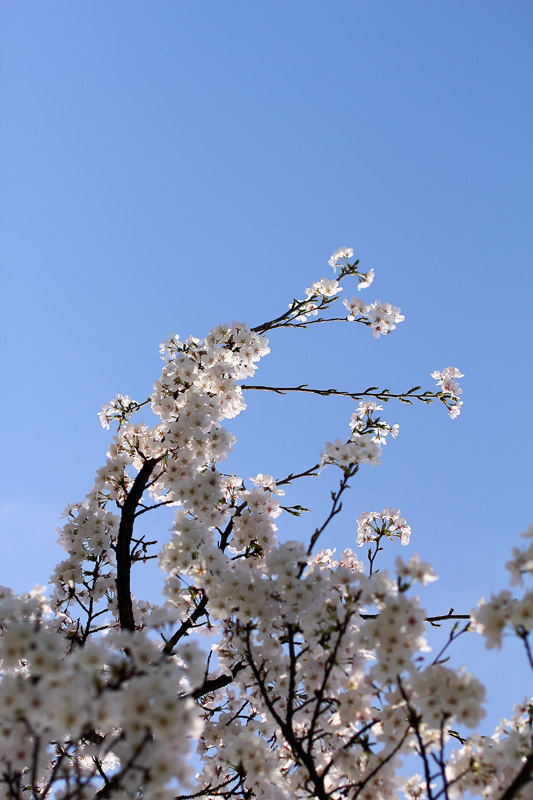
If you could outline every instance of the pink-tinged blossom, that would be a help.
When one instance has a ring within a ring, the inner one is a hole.
[[[405,518],[401,516],[400,509],[396,509],[389,507],[379,512],[374,511],[370,512],[364,511],[357,519],[357,544],[360,547],[369,542],[374,542],[384,536],[388,538],[398,538],[401,544],[405,546],[409,544],[411,535],[411,528],[406,522]]]
[[[437,385],[440,386],[443,392],[450,395],[455,398],[458,398],[462,392],[458,384],[455,380],[456,379],[464,377],[464,374],[454,367],[447,367],[442,372],[438,371],[431,372],[431,377],[437,381]]]
[[[357,316],[363,315],[366,313],[367,307],[363,301],[356,297],[353,297],[348,300],[346,297],[343,301],[343,304],[348,311],[347,320],[351,321],[355,320]]]
[[[370,435],[362,435],[354,434],[348,443],[338,438],[334,443],[328,442],[326,444],[321,459],[322,466],[333,462],[341,467],[346,468],[353,465],[361,463],[370,463],[372,466],[379,463],[380,459],[380,448],[378,443],[374,442]]]
[[[409,705],[417,710],[428,725],[438,729],[444,723],[450,727],[454,721],[471,728],[478,724],[485,715],[485,711],[482,706],[486,695],[484,687],[476,678],[466,671],[455,671],[443,665],[438,664],[429,666],[425,671],[413,673],[405,687]]]
[[[441,391],[443,395],[443,401],[448,409],[450,418],[454,419],[459,416],[463,402],[459,400],[459,396],[463,393],[456,380],[465,376],[456,367],[447,367],[442,372],[438,371],[431,372],[431,377],[437,381],[437,385],[441,387]]]
[[[457,401],[449,410],[449,415],[451,419],[455,419],[459,416],[461,412],[461,408],[463,404],[463,401]]]
[[[379,338],[380,335],[385,335],[395,329],[397,324],[404,321],[405,317],[401,313],[401,309],[388,303],[383,303],[376,301],[367,307],[366,315],[371,323],[372,333],[375,338]]]
[[[309,316],[316,316],[318,313],[318,303],[314,303],[310,302],[310,303],[299,304],[297,313],[295,313],[294,319],[299,322],[305,322]],[[292,309],[294,305],[292,302],[288,307]]]
[[[419,582],[424,586],[438,579],[431,565],[427,562],[422,561],[418,553],[414,553],[406,563],[401,556],[397,556],[395,561],[396,571],[399,577],[410,582]],[[410,527],[409,529],[409,539],[410,537]],[[401,543],[404,544],[400,538]]]
[[[275,480],[271,475],[263,475],[262,473],[258,473],[255,478],[250,478],[251,482],[258,487],[265,489],[275,494],[282,496],[285,494],[285,491],[277,487]]]
[[[338,281],[334,280],[330,280],[325,277],[318,281],[314,282],[310,287],[306,289],[306,297],[308,300],[315,297],[324,298],[329,298],[333,297],[341,291],[342,291],[342,287],[340,287]]]

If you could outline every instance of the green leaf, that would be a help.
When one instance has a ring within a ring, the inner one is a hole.
[[[301,516],[301,512],[308,512],[311,510],[298,505],[290,507],[282,506],[281,507],[283,510],[292,515],[297,517]]]

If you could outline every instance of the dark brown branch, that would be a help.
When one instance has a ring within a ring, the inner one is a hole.
[[[174,647],[183,636],[187,635],[190,629],[193,628],[198,619],[205,614],[208,600],[207,595],[204,594],[198,605],[189,617],[182,624],[179,629],[175,632],[171,638],[166,641],[163,650],[163,652],[167,654],[171,653]]]
[[[340,499],[345,490],[349,487],[349,479],[353,477],[358,471],[359,465],[355,464],[343,469],[345,470],[337,492],[331,492],[332,501],[333,501],[330,513],[320,528],[317,528],[311,538],[307,552],[307,556],[310,556],[317,541],[320,536],[331,521],[342,509],[342,505]],[[302,575],[306,565],[300,566],[299,577]]]
[[[297,301],[295,300],[289,309],[276,318],[251,329],[252,332],[261,334],[273,329],[284,326],[294,326],[290,321],[296,318],[304,309],[311,302],[309,298],[305,300]],[[336,297],[329,298],[321,298],[315,310],[320,311],[328,307],[331,303],[335,301]]]
[[[450,613],[450,614],[428,617],[425,618],[424,622],[434,623],[438,621],[455,620],[469,620],[471,619],[470,615],[466,614],[456,614]],[[376,613],[372,614],[361,613],[359,615],[362,619],[367,620],[377,619],[380,615]]]
[[[224,674],[212,679],[206,678],[203,683],[192,692],[192,697],[198,699],[211,692],[213,692],[230,684],[241,670],[245,668],[245,663],[239,662],[233,666],[230,675]]]
[[[459,622],[456,622],[449,634],[448,640],[442,648],[434,659],[432,665],[443,663],[443,657],[446,651],[457,638],[468,631],[470,626],[470,617],[468,617],[469,622],[465,626],[458,630],[459,626]]]
[[[511,800],[516,797],[516,795],[528,782],[532,780],[533,772],[533,751],[526,760],[522,768],[514,780],[504,793],[501,795],[500,800]]]
[[[318,477],[318,472],[316,471],[320,469],[320,463],[317,463],[312,467],[306,470],[296,474],[291,473],[285,478],[280,480],[276,480],[276,485],[279,486],[289,484],[289,485],[295,480],[302,477]]]
[[[170,499],[172,500],[163,501],[150,506],[141,506],[141,510],[137,511],[135,514],[136,517],[142,515],[148,511],[156,509],[160,507],[171,505],[171,504],[176,502],[175,499]]]
[[[429,762],[426,744],[422,736],[421,729],[421,724],[422,718],[411,705],[402,683],[400,676],[396,676],[399,690],[406,704],[407,709],[409,713],[408,721],[415,735],[418,744],[419,750],[418,754],[422,760],[424,768],[424,775],[426,786],[426,793],[429,800],[434,800],[434,795],[432,789],[432,777]]]
[[[322,323],[337,322],[342,322],[350,324],[361,323],[367,326],[371,326],[371,322],[365,317],[363,316],[355,319],[349,320],[345,317],[320,317],[302,320],[298,322],[286,321],[271,325],[269,328],[263,328],[264,332],[273,330],[279,328],[290,328],[307,329],[310,325],[314,325]],[[297,317],[293,317],[293,319],[297,319]],[[260,330],[255,332],[261,332]]]
[[[216,786],[209,784],[203,789],[191,794],[175,796],[174,800],[193,800],[193,798],[197,798],[215,794],[223,798],[228,798],[238,796],[233,793],[238,790],[243,780],[241,775],[232,775],[224,781]],[[236,785],[229,791],[221,791],[230,784],[236,780]]]
[[[325,695],[329,679],[332,671],[337,662],[337,658],[341,643],[351,621],[351,615],[349,612],[337,632],[338,636],[325,664],[323,677],[319,689],[315,692],[316,702],[311,721],[307,733],[308,743],[307,752],[311,758],[312,752],[314,742],[315,732],[320,715],[323,709]],[[325,771],[322,775],[324,778]]]
[[[124,777],[135,765],[136,760],[139,756],[147,743],[151,737],[149,732],[146,732],[144,736],[134,750],[129,759],[119,772],[116,773],[97,791],[95,796],[100,800],[110,797],[121,785],[121,781]],[[74,792],[79,796],[79,791]],[[66,797],[70,798],[71,794]]]
[[[158,461],[157,459],[147,459],[135,479],[122,508],[116,547],[117,569],[116,589],[120,628],[134,631],[135,627],[131,594],[131,571],[132,559],[130,549],[137,507],[141,499],[153,470]]]
[[[390,753],[381,761],[367,774],[363,780],[355,784],[356,792],[353,798],[357,798],[361,792],[367,785],[379,772],[401,749],[410,731],[410,726],[408,726],[400,740]]]
[[[252,332],[261,334],[279,327],[304,327],[312,321],[307,320],[303,321],[299,325],[292,322],[301,312],[305,313],[305,308],[310,304],[316,304],[315,311],[321,311],[329,307],[339,299],[337,295],[326,297],[318,295],[315,298],[309,297],[304,300],[296,300],[295,298],[289,308],[279,316],[274,319],[251,328]],[[337,278],[339,283],[346,277],[352,275],[360,278],[361,276],[357,269],[359,263],[358,259],[353,265],[348,264],[343,266]],[[347,321],[345,317],[338,319],[341,321]],[[324,321],[337,321],[325,319]],[[370,324],[368,320],[364,324]]]
[[[282,733],[294,756],[296,761],[303,765],[308,774],[308,781],[313,787],[315,800],[328,800],[328,794],[324,786],[324,777],[318,772],[313,758],[304,749],[302,741],[298,738],[292,727],[284,720],[276,709],[260,670],[256,664],[252,653],[249,628],[247,628],[246,647],[246,657],[266,706],[271,715],[280,728]]]
[[[522,636],[524,644],[528,661],[532,669],[533,669],[533,655],[527,638],[528,634],[526,631],[523,637]]]

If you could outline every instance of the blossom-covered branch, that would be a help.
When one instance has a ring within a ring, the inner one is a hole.
[[[416,553],[396,558],[394,570],[383,569],[381,554],[388,547],[410,548],[413,532],[399,509],[363,510],[347,523],[354,545],[337,554],[331,524],[342,512],[343,495],[362,470],[378,464],[387,444],[398,437],[399,426],[382,418],[383,402],[441,401],[453,419],[461,410],[460,372],[452,366],[433,373],[437,392],[414,387],[403,394],[372,386],[363,392],[311,388],[306,384],[284,387],[248,383],[270,350],[267,331],[330,322],[360,322],[378,339],[388,336],[405,317],[391,303],[363,302],[358,294],[342,300],[343,314],[331,311],[346,283],[355,281],[358,292],[372,285],[374,270],[361,271],[351,248],[338,248],[329,261],[337,277],[316,280],[285,311],[253,329],[240,322],[218,325],[204,338],[171,336],[160,346],[164,365],[149,397],[141,402],[119,394],[99,414],[103,427],[118,426],[106,456],[85,499],[66,507],[58,540],[67,554],[53,572],[49,596],[42,586],[20,597],[7,587],[0,587],[0,800],[193,800],[314,800],[453,800],[467,793],[495,800],[529,800],[533,786],[532,700],[520,703],[489,737],[478,732],[484,715],[485,690],[475,675],[449,667],[447,658],[460,636],[482,635],[489,647],[501,647],[504,636],[517,636],[532,670],[533,590],[524,586],[533,574],[533,532],[526,532],[527,545],[514,549],[508,565],[511,587],[482,600],[472,614],[427,614],[418,591],[438,578],[433,568]],[[281,479],[261,473],[245,479],[221,469],[237,440],[222,424],[244,411],[246,390],[348,397],[357,402],[336,441],[319,443],[312,467],[297,466]],[[297,493],[299,480],[335,470],[339,481],[319,526],[311,525],[297,497],[284,500],[286,486]],[[136,597],[132,567],[157,558],[162,577],[162,601],[149,603]],[[162,542],[149,523],[157,509],[172,513],[172,528]],[[300,517],[300,539],[292,542],[282,532],[287,513]],[[417,758],[420,771],[406,778],[402,758]],[[432,653],[425,637],[429,627],[442,640]]]

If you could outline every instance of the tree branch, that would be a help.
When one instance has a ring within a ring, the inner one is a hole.
[[[516,797],[516,795],[526,784],[532,780],[533,772],[533,751],[526,760],[522,768],[514,780],[504,793],[501,795],[500,800],[511,800]]]
[[[286,387],[277,387],[262,385],[255,385],[243,384],[240,389],[245,390],[268,391],[280,394],[285,394],[291,392],[296,392],[312,394],[320,396],[338,396],[347,397],[353,399],[362,399],[370,397],[386,402],[392,399],[399,399],[400,401],[410,403],[410,399],[416,399],[422,402],[429,403],[436,399],[440,399],[439,394],[429,391],[416,394],[416,390],[422,387],[415,387],[415,391],[411,390],[401,393],[392,393],[387,389],[376,391],[379,387],[370,387],[366,390],[361,392],[352,392],[337,390],[332,388],[326,389],[319,389],[311,388],[304,384],[298,386]]]
[[[183,636],[185,636],[194,625],[197,620],[205,613],[207,606],[208,598],[206,594],[204,594],[198,605],[188,618],[188,619],[183,622],[179,629],[175,632],[171,638],[166,641],[163,650],[163,652],[167,654],[171,653],[174,647]]]
[[[117,569],[116,587],[120,629],[135,630],[131,593],[131,571],[132,559],[130,549],[137,507],[142,497],[151,474],[159,459],[147,459],[135,479],[122,508],[116,547]]]
[[[243,662],[239,662],[233,666],[230,675],[224,674],[214,678],[206,678],[203,683],[192,692],[192,697],[198,699],[211,692],[213,692],[230,684],[241,670],[245,668],[245,664]]]

